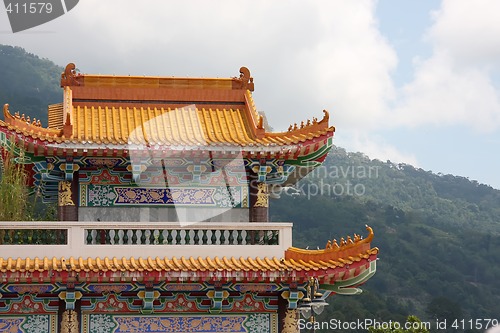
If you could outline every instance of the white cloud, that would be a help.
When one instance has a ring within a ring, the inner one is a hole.
[[[362,152],[372,159],[378,159],[382,161],[389,160],[396,163],[406,163],[415,166],[419,166],[418,161],[415,155],[407,152],[403,152],[399,150],[391,144],[386,142],[383,137],[372,132],[367,132],[363,133],[359,131],[355,130],[353,131],[348,131],[336,140],[336,144],[350,151],[357,152]]]
[[[500,3],[496,0],[479,0],[475,1],[461,0],[444,0],[440,10],[434,14],[435,23],[432,29],[428,34],[437,49],[446,50],[452,54],[456,63],[467,66],[472,65],[481,67],[486,66],[500,66],[500,60],[500,25],[498,17],[500,10]]]
[[[375,15],[375,0],[346,1],[342,0],[302,1],[297,0],[277,1],[256,0],[252,1],[167,1],[151,0],[139,4],[130,0],[84,0],[66,15],[26,33],[6,36],[7,43],[25,47],[30,51],[49,58],[62,65],[74,61],[82,72],[159,75],[220,76],[237,76],[239,67],[246,66],[252,71],[256,87],[255,96],[257,107],[266,112],[273,127],[283,130],[291,123],[322,116],[322,109],[329,109],[336,124],[345,127],[372,127],[383,116],[385,103],[394,94],[389,72],[396,67],[396,55],[378,31]],[[37,29],[54,33],[36,33]]]
[[[400,98],[394,111],[394,125],[414,126],[433,125],[445,126],[450,125],[465,125],[473,128],[479,132],[491,132],[500,128],[500,92],[493,79],[495,74],[500,68],[500,41],[498,37],[500,30],[500,23],[494,14],[500,12],[500,2],[484,0],[471,2],[467,0],[444,0],[440,9],[434,14],[435,22],[428,32],[428,39],[433,45],[433,53],[430,58],[416,62],[414,80],[401,89]]]

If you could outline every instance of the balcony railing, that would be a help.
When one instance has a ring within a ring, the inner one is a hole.
[[[0,222],[0,252],[2,257],[23,258],[86,257],[163,257],[224,257],[282,257],[286,249],[292,245],[292,223],[183,223],[183,227],[179,223],[107,222]]]

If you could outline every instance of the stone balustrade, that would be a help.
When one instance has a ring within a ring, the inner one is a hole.
[[[292,246],[292,223],[286,223],[184,223],[136,222],[35,222],[0,222],[0,250],[3,258],[66,257],[100,258],[107,257],[163,257],[224,257],[283,257],[286,249]]]

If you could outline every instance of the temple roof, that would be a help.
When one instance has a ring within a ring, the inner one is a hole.
[[[64,90],[63,103],[48,106],[49,127],[43,129],[37,121],[32,122],[23,116],[11,114],[7,104],[4,108],[5,122],[0,121],[0,128],[21,134],[36,145],[46,144],[78,149],[102,147],[108,149],[127,149],[132,143],[163,148],[181,147],[224,146],[240,147],[244,150],[290,151],[297,156],[306,155],[319,149],[333,136],[335,128],[328,125],[329,115],[325,110],[323,120],[314,119],[290,126],[287,132],[268,132],[264,127],[264,118],[256,109],[251,93],[254,89],[253,79],[245,66],[240,69],[240,76],[231,78],[189,78],[93,75],[76,73],[75,64],[69,64],[62,75],[61,84]]]

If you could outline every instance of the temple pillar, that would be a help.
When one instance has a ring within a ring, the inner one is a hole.
[[[58,185],[58,219],[61,221],[78,221],[78,172],[75,172],[72,181],[60,181]]]
[[[250,177],[250,187],[249,191],[250,195],[250,203],[249,222],[269,222],[269,201],[268,184],[263,182],[259,182],[256,177]]]
[[[77,312],[74,310],[66,310],[62,313],[61,318],[61,320],[59,324],[60,326],[59,332],[62,333],[79,333],[80,331],[79,325],[78,316]]]
[[[288,309],[289,301],[282,297],[278,297],[278,333],[299,333],[298,325],[298,321],[299,315],[297,309]]]

